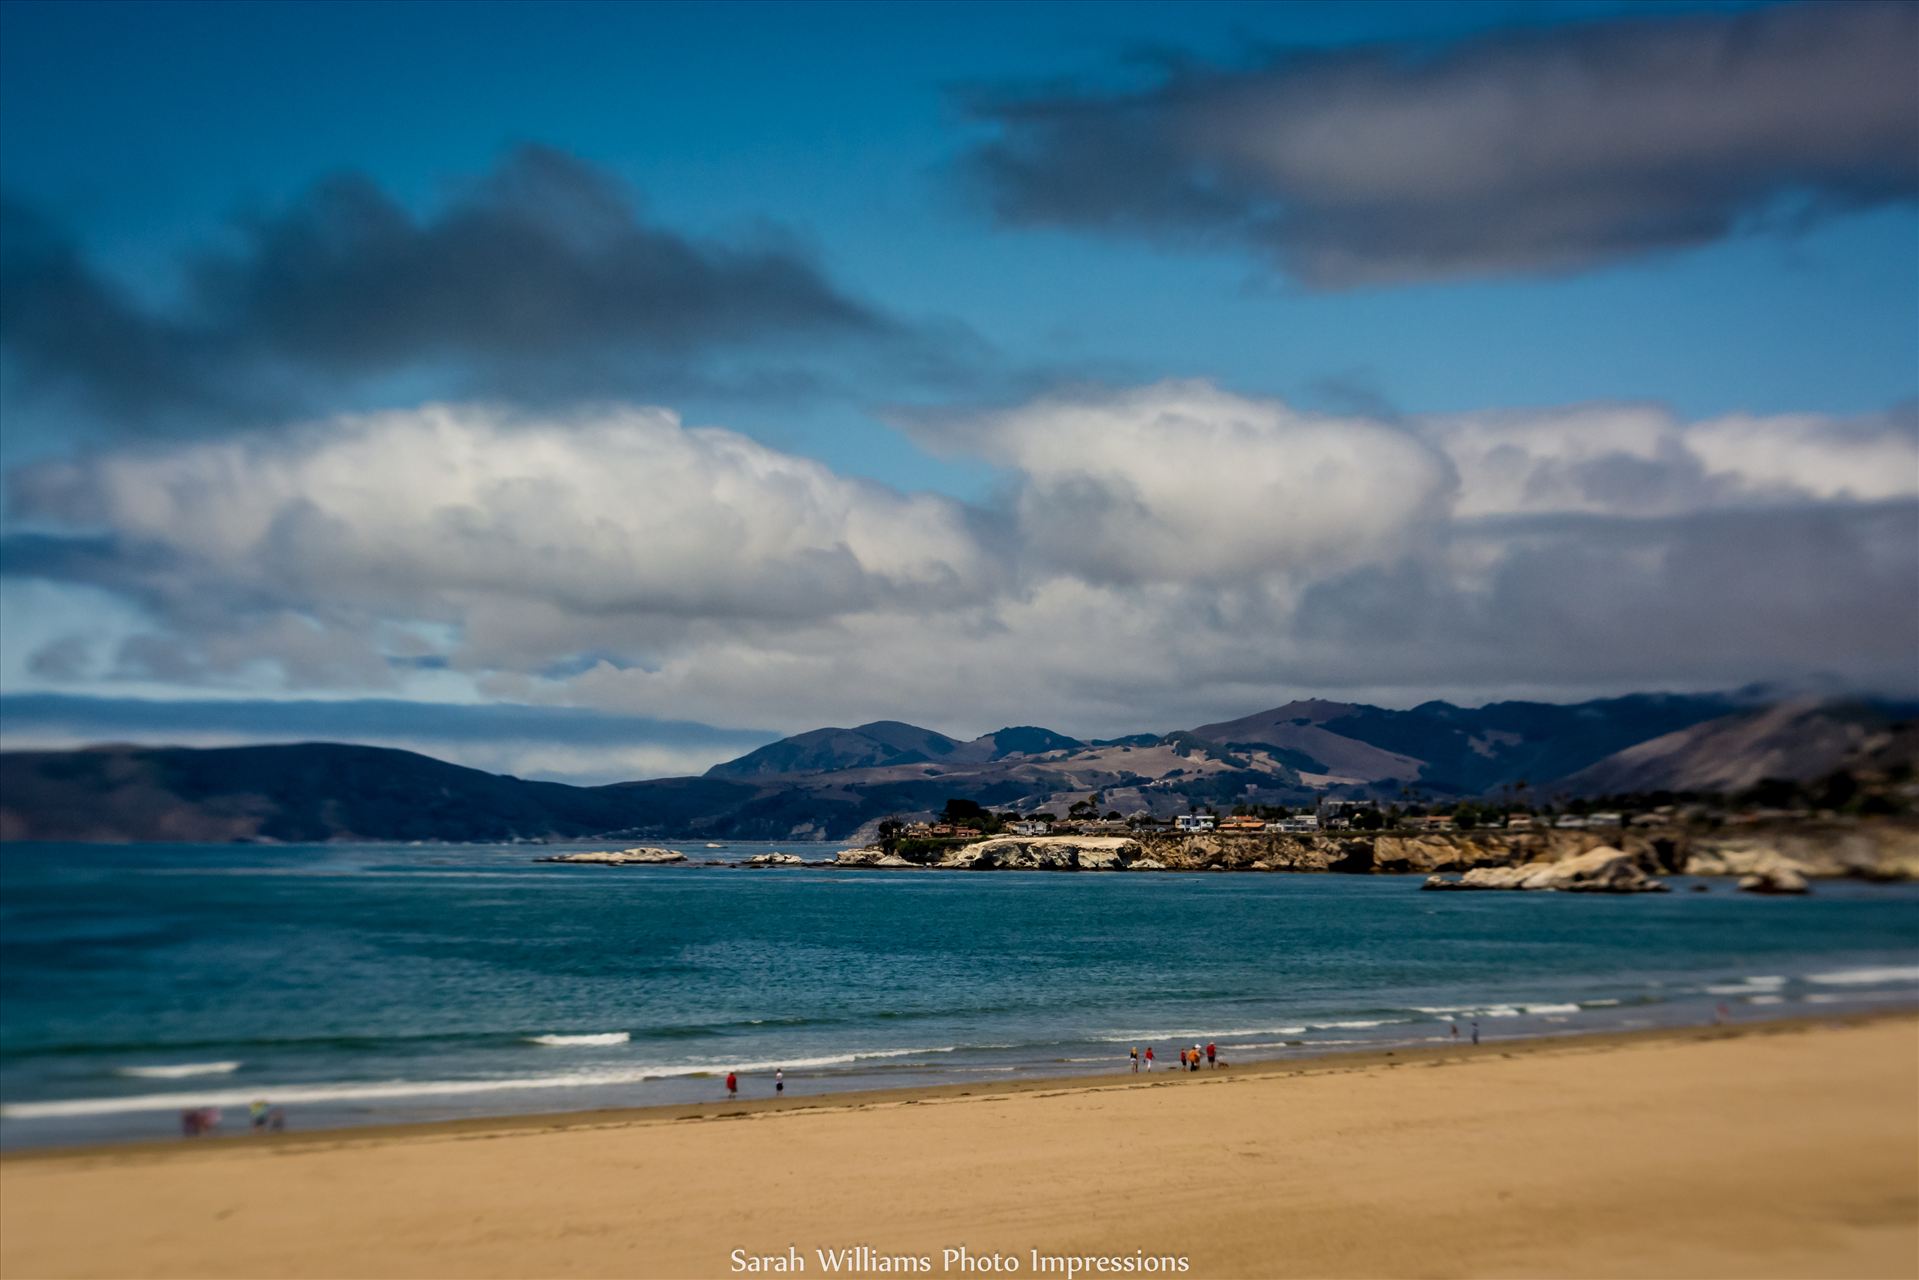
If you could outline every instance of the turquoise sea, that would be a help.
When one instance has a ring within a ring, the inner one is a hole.
[[[1153,1044],[1163,1065],[1181,1044],[1215,1040],[1230,1061],[1439,1041],[1477,1021],[1487,1040],[1710,1020],[1720,1004],[1736,1019],[1919,1005],[1919,887],[1821,882],[1805,900],[1754,898],[1715,881],[1710,892],[1628,896],[1420,892],[1418,877],[752,870],[737,865],[612,868],[536,864],[546,847],[12,845],[0,847],[0,1145],[17,1146],[177,1135],[183,1107],[220,1106],[232,1131],[254,1098],[283,1108],[291,1129],[709,1099],[737,1069],[745,1096],[769,1094],[773,1069],[785,1068],[788,1097],[856,1087],[1124,1069],[1128,1046]],[[690,858],[733,863],[775,845],[685,846]]]

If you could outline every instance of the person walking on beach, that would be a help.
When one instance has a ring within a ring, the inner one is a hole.
[[[1134,1073],[1138,1073],[1140,1069],[1140,1058],[1138,1046],[1133,1046],[1129,1048],[1129,1055],[1131,1062],[1131,1068]]]
[[[783,1069],[776,1069],[775,1078],[775,1083],[776,1095],[783,1095],[784,1086]]]
[[[1196,1073],[1200,1068],[1200,1063],[1203,1051],[1202,1046],[1196,1043],[1191,1052],[1190,1063],[1190,1069]]]
[[[1154,1060],[1154,1050],[1149,1044],[1144,1051],[1143,1058],[1146,1072],[1151,1072]]]
[[[729,1098],[737,1097],[738,1082],[736,1072],[729,1071],[725,1079],[725,1085]]]
[[[1206,1057],[1208,1068],[1217,1069],[1217,1049],[1216,1042],[1208,1042],[1206,1046]]]
[[[252,1130],[257,1133],[265,1130],[267,1122],[269,1106],[265,1099],[255,1099],[250,1105],[250,1125]]]
[[[1451,1038],[1456,1042],[1459,1037],[1459,1029],[1455,1020],[1450,1025],[1450,1030]]]
[[[1477,1046],[1480,1042],[1480,1029],[1478,1020],[1474,1019],[1471,1024],[1471,1040],[1473,1045]]]

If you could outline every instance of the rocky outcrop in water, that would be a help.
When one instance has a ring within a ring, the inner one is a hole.
[[[833,865],[840,867],[867,868],[911,868],[923,865],[906,859],[895,854],[889,854],[877,847],[864,847],[839,851]]]
[[[1774,856],[1758,865],[1739,879],[1737,886],[1742,891],[1770,895],[1803,895],[1810,891],[1807,880],[1799,866],[1782,857]]]
[[[642,847],[616,851],[592,851],[553,855],[534,859],[539,862],[601,865],[646,865],[683,863],[687,861],[686,854],[662,848]]]
[[[1642,870],[1635,856],[1617,848],[1601,847],[1562,860],[1526,863],[1518,866],[1476,868],[1455,879],[1433,874],[1422,887],[1429,890],[1516,890],[1619,893],[1664,892],[1668,887]]]
[[[798,856],[783,852],[773,852],[749,857],[744,865],[748,867],[799,866],[805,865],[805,860]]]

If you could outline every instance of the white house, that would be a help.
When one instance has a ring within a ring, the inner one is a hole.
[[[1176,828],[1183,832],[1200,832],[1213,830],[1216,824],[1215,814],[1187,814],[1176,817]]]

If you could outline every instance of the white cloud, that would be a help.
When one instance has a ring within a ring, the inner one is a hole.
[[[1021,477],[1016,507],[1025,551],[1042,564],[1110,582],[1223,582],[1263,576],[1335,571],[1404,554],[1441,518],[1453,481],[1446,459],[1412,435],[1376,422],[1304,414],[1280,402],[1236,396],[1202,381],[1160,383],[1115,393],[1047,397],[1005,412],[917,424],[918,431],[949,448],[974,452],[1014,470]]]
[[[269,649],[316,667],[340,627],[362,634],[390,618],[479,627],[467,640],[525,657],[529,644],[563,657],[568,622],[643,617],[667,626],[684,620],[818,617],[865,608],[910,607],[930,598],[986,590],[993,577],[957,503],[937,496],[898,494],[723,430],[685,427],[665,410],[627,410],[536,422],[477,407],[431,406],[415,411],[338,419],[293,434],[120,452],[28,466],[14,476],[15,513],[45,523],[110,530],[122,555],[140,554],[148,563],[133,588],[163,615],[195,618],[200,629],[233,637],[259,622],[241,615],[297,612],[301,622],[275,621]]]
[[[458,405],[338,420],[285,437],[102,454],[17,471],[11,518],[86,540],[87,554],[34,553],[47,577],[96,585],[138,601],[147,631],[87,650],[95,671],[116,657],[123,675],[190,686],[359,690],[433,671],[489,697],[784,730],[884,717],[918,719],[961,734],[1034,721],[1089,735],[1195,723],[1308,693],[1411,699],[1716,686],[1818,673],[1909,688],[1919,635],[1919,492],[1910,413],[1844,421],[1808,415],[1685,422],[1658,406],[1600,405],[1394,423],[1318,417],[1197,382],[1043,398],[1017,408],[914,425],[923,437],[1005,468],[1003,496],[984,506],[898,492],[655,409],[525,420]],[[541,745],[539,771],[593,772]],[[8,629],[58,647],[61,628]]]
[[[1462,517],[1580,513],[1653,516],[1738,506],[1818,501],[1872,501],[1919,497],[1919,418],[1910,410],[1846,420],[1820,415],[1734,415],[1688,423],[1658,404],[1595,403],[1554,409],[1437,416],[1421,421],[1421,434],[1450,456],[1463,479],[1456,513]]]

